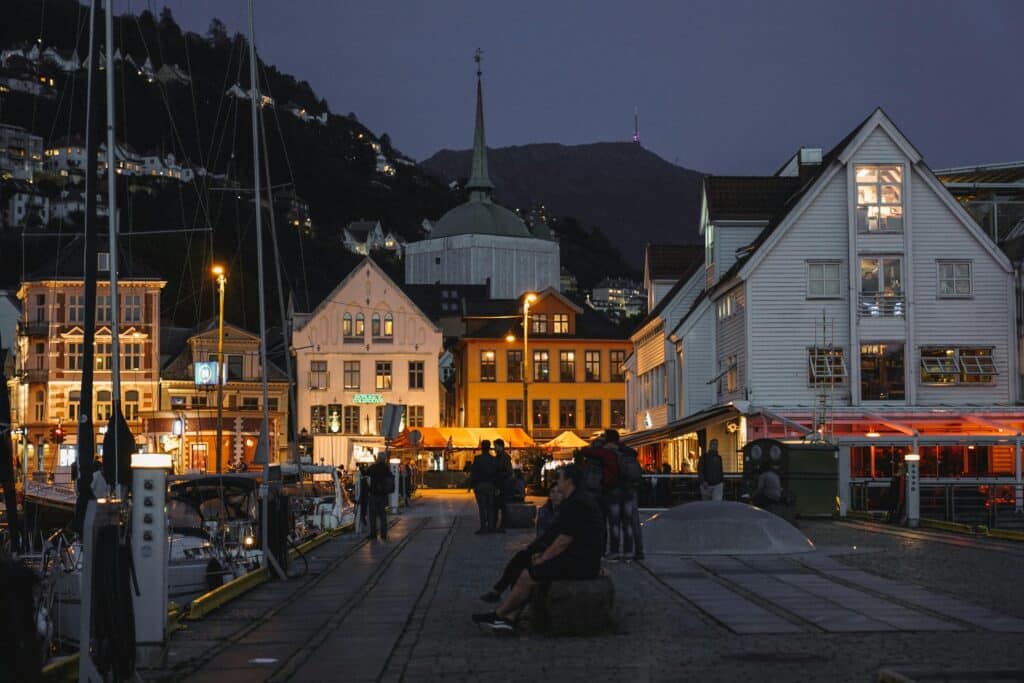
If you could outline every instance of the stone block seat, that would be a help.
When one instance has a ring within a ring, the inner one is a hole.
[[[536,505],[529,503],[516,503],[508,502],[506,505],[507,523],[505,524],[506,528],[515,529],[533,528],[535,524],[536,512]]]
[[[579,636],[594,635],[607,632],[612,626],[612,614],[614,603],[614,585],[609,576],[603,574],[597,578],[588,580],[561,580],[544,583],[536,588],[530,610],[532,626],[537,630],[548,635],[559,636]]]

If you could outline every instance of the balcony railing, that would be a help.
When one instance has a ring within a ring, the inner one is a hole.
[[[45,321],[18,321],[18,334],[24,336],[47,336],[49,333],[49,322]]]
[[[308,373],[308,390],[326,390],[329,388],[330,380],[330,373],[326,371],[312,371]]]
[[[901,294],[860,293],[858,312],[859,317],[902,317],[906,309],[905,297]]]
[[[23,383],[44,383],[48,381],[48,376],[49,370],[45,368],[41,369],[38,368],[34,369],[27,369],[22,372]]]

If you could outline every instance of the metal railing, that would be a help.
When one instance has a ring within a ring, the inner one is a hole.
[[[858,317],[898,317],[904,315],[906,308],[905,297],[900,294],[889,295],[878,293],[862,293],[859,298]]]
[[[643,483],[638,492],[640,508],[666,508],[701,500],[700,486],[697,473],[690,474],[643,474]],[[745,492],[742,473],[724,473],[723,500],[739,501],[741,496]]]
[[[18,334],[26,336],[48,336],[49,332],[49,321],[18,321],[17,326]]]
[[[920,480],[920,517],[924,518],[992,528],[1024,530],[1024,515],[1016,512],[1016,495],[1017,482],[1011,478],[939,478]],[[859,478],[851,480],[850,510],[874,513],[891,512],[899,507],[898,491],[893,489],[890,479]]]

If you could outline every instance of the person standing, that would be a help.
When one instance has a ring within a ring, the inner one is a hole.
[[[698,461],[698,478],[702,500],[706,501],[710,500],[719,501],[723,500],[724,474],[722,459],[718,452],[718,439],[711,439],[707,451],[701,455]]]
[[[375,540],[379,534],[379,538],[386,541],[388,528],[386,507],[388,494],[394,490],[395,481],[389,467],[386,453],[382,452],[378,454],[376,462],[368,468],[367,473],[370,479],[369,486],[369,524],[370,528],[368,540]]]
[[[644,559],[642,538],[639,520],[638,503],[639,488],[643,483],[643,470],[638,461],[638,455],[636,451],[620,442],[618,431],[609,428],[605,433],[606,448],[615,454],[617,463],[618,480],[610,494],[608,510],[609,545],[608,557],[610,561],[632,557],[639,560]],[[619,556],[620,544],[620,536],[623,555]]]
[[[481,452],[475,457],[470,469],[472,486],[477,502],[480,520],[480,528],[474,533],[478,534],[493,533],[495,529],[495,503],[494,499],[497,491],[496,481],[498,477],[498,467],[496,458],[491,454],[491,442],[484,439],[481,443]]]
[[[495,532],[505,533],[507,526],[506,520],[507,516],[507,509],[506,505],[512,484],[512,463],[510,455],[506,450],[503,439],[499,438],[494,440],[495,455],[497,467],[496,489],[493,518],[495,523]]]

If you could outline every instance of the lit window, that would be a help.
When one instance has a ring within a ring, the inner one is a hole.
[[[375,312],[371,316],[371,335],[374,337],[381,337],[381,318],[379,313]]]
[[[569,318],[568,314],[557,314],[553,314],[552,327],[553,327],[552,332],[555,334],[569,334]]]
[[[359,337],[364,337],[365,333],[365,318],[362,313],[358,313],[355,318],[354,332],[354,336]]]
[[[857,229],[861,232],[903,232],[902,212],[902,167],[898,165],[858,165],[855,169],[857,194]]]
[[[342,321],[342,331],[344,337],[351,337],[353,330],[353,322],[352,317],[350,313],[344,313]]]
[[[944,297],[969,297],[972,293],[972,280],[971,263],[967,261],[939,261],[938,265],[939,277],[939,296]]]
[[[497,427],[497,400],[493,399],[480,399],[480,427]]]
[[[944,385],[967,384],[988,384],[993,382],[998,374],[993,357],[993,349],[989,347],[923,347],[920,351],[921,380],[922,384]]]
[[[385,313],[383,320],[383,335],[386,337],[393,337],[394,329],[394,324],[393,317],[391,313]]]
[[[848,376],[841,348],[817,348],[808,349],[809,379],[811,384],[831,384],[844,382]]]
[[[531,334],[546,334],[548,330],[547,319],[547,315],[542,313],[540,314],[533,314],[530,316],[531,320],[531,328],[530,330]]]
[[[496,355],[494,350],[481,350],[480,382],[492,382],[496,381]]]
[[[532,366],[534,382],[549,382],[549,352],[545,350],[539,350],[533,352]]]
[[[575,382],[575,351],[559,351],[559,382]]]
[[[375,383],[375,387],[378,391],[385,390],[391,390],[392,386],[392,365],[391,361],[376,361]]]

